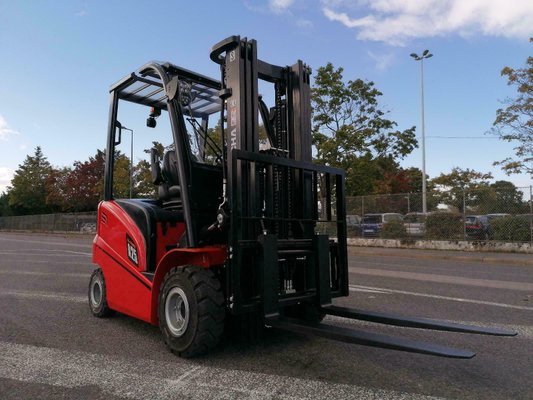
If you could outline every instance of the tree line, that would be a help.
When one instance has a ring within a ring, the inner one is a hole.
[[[317,70],[312,88],[312,116],[313,156],[317,163],[341,168],[346,171],[346,196],[379,194],[418,193],[422,192],[422,172],[418,167],[402,168],[399,162],[418,147],[414,126],[403,130],[398,129],[396,122],[387,118],[388,111],[379,103],[382,95],[373,82],[360,79],[345,81],[342,70],[329,63]],[[0,196],[0,215],[14,215],[94,211],[102,197],[105,155],[100,149],[86,161],[75,161],[72,166],[60,168],[52,166],[38,145],[33,155],[28,155],[16,171],[9,187]],[[518,142],[514,158],[508,158],[494,163],[502,166],[505,172],[533,174],[533,115],[532,111],[533,73],[533,58],[529,56],[525,67],[520,69],[505,67],[501,75],[507,77],[509,85],[516,86],[518,97],[505,100],[506,108],[498,109],[491,133],[498,135],[502,140]],[[499,181],[491,184],[492,174],[457,167],[428,181],[428,190],[441,194],[434,201],[456,206],[461,209],[460,198],[464,191],[476,193],[479,198],[497,198],[496,193],[508,193],[507,203],[523,207],[522,196],[511,182]],[[132,197],[148,197],[155,194],[155,187],[151,183],[149,162],[143,160],[132,166]],[[129,197],[130,185],[130,159],[121,152],[115,152],[114,191],[117,198]],[[154,142],[162,154],[162,145]],[[429,209],[437,206],[429,203]]]

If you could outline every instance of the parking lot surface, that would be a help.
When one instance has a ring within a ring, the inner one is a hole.
[[[470,360],[450,359],[353,345],[268,329],[261,343],[243,343],[227,337],[216,350],[205,356],[187,360],[176,357],[165,348],[158,328],[120,314],[110,319],[98,319],[91,316],[87,302],[87,287],[90,274],[95,267],[91,262],[91,237],[0,233],[0,399],[306,399],[533,399],[533,266],[508,261],[514,256],[497,255],[502,261],[483,262],[482,258],[457,258],[460,253],[405,250],[388,251],[349,248],[350,297],[334,301],[339,305],[488,326],[497,326],[517,330],[518,337],[499,337],[399,328],[327,317],[329,323],[473,350],[478,355]]]

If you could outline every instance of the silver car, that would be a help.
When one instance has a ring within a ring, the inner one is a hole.
[[[426,228],[425,224],[428,213],[412,212],[406,214],[404,218],[404,226],[408,235],[411,236],[425,236]]]

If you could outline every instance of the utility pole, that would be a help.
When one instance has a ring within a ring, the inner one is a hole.
[[[424,99],[424,85],[423,64],[423,60],[434,56],[426,48],[420,57],[415,53],[411,53],[410,56],[416,61],[420,61],[421,71],[421,117],[422,139],[422,209],[423,213],[427,213],[427,192],[426,177],[425,142],[425,134]]]

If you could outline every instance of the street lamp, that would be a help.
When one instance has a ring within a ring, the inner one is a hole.
[[[425,134],[424,111],[424,88],[423,65],[423,60],[434,56],[426,49],[420,56],[415,53],[411,53],[410,56],[416,61],[420,61],[421,69],[421,115],[422,137],[422,203],[423,213],[427,212],[426,174],[425,161]]]
[[[134,132],[132,129],[122,126],[121,128],[122,130],[126,130],[131,132],[131,139],[130,158],[130,177],[129,181],[130,185],[130,200],[132,197],[133,175],[133,140]]]

